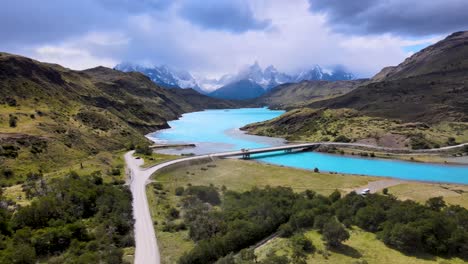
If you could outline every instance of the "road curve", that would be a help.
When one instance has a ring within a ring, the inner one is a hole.
[[[146,194],[146,186],[152,174],[163,168],[183,161],[200,159],[209,157],[209,155],[196,156],[178,159],[162,163],[149,168],[140,168],[144,161],[141,159],[136,159],[133,155],[134,151],[129,151],[124,156],[128,172],[130,176],[130,187],[132,194],[133,202],[132,200],[134,218],[135,220],[134,232],[135,236],[135,264],[160,264],[160,255],[150,211]]]
[[[149,168],[140,168],[144,161],[141,159],[136,159],[133,155],[134,151],[129,151],[124,155],[127,168],[130,178],[130,184],[133,200],[133,205],[135,224],[134,230],[135,236],[135,264],[160,264],[160,255],[146,194],[146,186],[152,174],[161,169],[180,162],[217,157],[217,158],[236,156],[241,156],[246,153],[245,151],[237,151],[223,152],[204,155],[187,157],[161,163]],[[347,146],[362,147],[385,151],[400,151],[403,149],[395,149],[355,143],[323,142],[317,142],[313,143],[293,144],[266,148],[254,149],[248,150],[248,153],[254,154],[269,151],[276,151],[285,150],[289,148],[304,149],[319,145],[340,146]],[[468,143],[436,149],[420,150],[412,151],[404,150],[411,153],[434,152],[462,147],[468,145]]]

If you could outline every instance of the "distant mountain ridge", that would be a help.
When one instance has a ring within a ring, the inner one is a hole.
[[[356,80],[336,81],[327,81],[323,80],[317,81],[312,81],[306,80],[296,83],[286,83],[273,88],[261,96],[253,100],[250,104],[252,106],[263,106],[267,105],[269,108],[290,109],[300,107],[313,102],[335,97],[345,94],[355,89],[360,86],[367,84],[370,80],[366,79],[354,79]]]
[[[208,94],[210,96],[215,98],[233,100],[244,100],[256,98],[260,96],[265,93],[264,88],[255,82],[249,79],[245,80],[242,80],[226,85],[221,88],[214,91]]]
[[[189,72],[180,70],[174,69],[166,65],[149,67],[127,62],[118,64],[113,68],[124,72],[139,72],[145,75],[151,79],[155,83],[168,88],[191,88],[201,93],[205,92],[201,89],[196,80]]]
[[[188,72],[174,69],[168,66],[156,66],[148,67],[131,63],[122,63],[115,66],[115,69],[126,72],[139,72],[144,74],[157,84],[170,88],[192,88],[201,93],[208,93],[219,98],[228,99],[245,99],[244,93],[247,91],[239,85],[246,84],[250,87],[258,88],[257,85],[263,88],[264,92],[260,93],[258,89],[249,94],[257,94],[261,95],[272,88],[285,83],[296,83],[307,80],[319,80],[330,81],[351,80],[355,79],[355,76],[340,66],[332,68],[334,70],[328,70],[316,65],[313,68],[300,71],[294,74],[289,74],[278,71],[272,64],[263,70],[257,61],[255,63],[242,69],[237,74],[227,74],[218,79],[201,78],[197,78]],[[228,91],[213,92],[225,87],[228,86]],[[234,87],[239,87],[239,96],[235,95]],[[224,94],[229,94],[228,97],[219,97]]]

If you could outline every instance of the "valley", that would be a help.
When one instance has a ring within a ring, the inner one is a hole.
[[[466,231],[467,156],[468,128],[466,93],[467,32],[458,32],[410,57],[398,66],[386,68],[370,79],[358,79],[338,66],[330,72],[317,66],[310,70],[288,75],[271,66],[263,69],[256,63],[234,75],[216,80],[219,89],[207,94],[189,73],[161,66],[150,68],[121,64],[112,69],[101,66],[85,70],[76,70],[7,53],[0,53],[0,231],[0,263],[142,263],[146,261],[168,263],[315,263],[342,262],[370,263],[394,259],[401,263],[463,263],[466,259],[468,235]],[[249,150],[301,142],[322,142],[308,150],[290,154],[278,153],[246,155],[245,159],[218,159],[209,153],[237,150],[248,154]],[[153,142],[196,145],[154,152],[150,147]],[[360,193],[366,188],[379,185],[367,193]]]

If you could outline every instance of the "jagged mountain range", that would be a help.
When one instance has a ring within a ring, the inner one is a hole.
[[[288,83],[295,83],[307,80],[324,80],[328,81],[347,80],[354,79],[354,75],[348,72],[342,67],[334,67],[333,70],[327,70],[317,65],[310,69],[303,70],[294,74],[289,74],[278,71],[272,64],[264,69],[256,62],[249,66],[245,67],[235,74],[228,74],[224,75],[218,79],[202,78],[197,78],[188,72],[182,70],[178,70],[165,65],[148,67],[132,63],[125,62],[115,66],[115,69],[126,72],[140,72],[148,76],[153,82],[169,88],[192,88],[203,93],[222,94],[222,92],[213,93],[213,91],[220,89],[228,85],[231,90],[235,83],[245,84],[247,79],[250,86],[261,86],[264,90],[268,90],[281,84]]]

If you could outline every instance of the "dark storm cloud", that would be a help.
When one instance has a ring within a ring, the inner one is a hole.
[[[242,33],[251,30],[260,30],[264,29],[270,25],[270,20],[260,20],[255,17],[251,8],[246,0],[234,0],[230,1],[222,0],[207,0],[203,1],[193,0],[186,0],[182,2],[180,13],[184,18],[192,23],[207,29],[222,30],[237,33]]]
[[[399,35],[420,36],[438,34],[445,34],[451,32],[468,29],[468,0],[462,0],[355,0],[351,1],[341,0],[309,0],[310,6],[310,10],[315,13],[325,13],[327,16],[331,25],[335,30],[347,33],[360,34],[368,34],[391,33]]]

